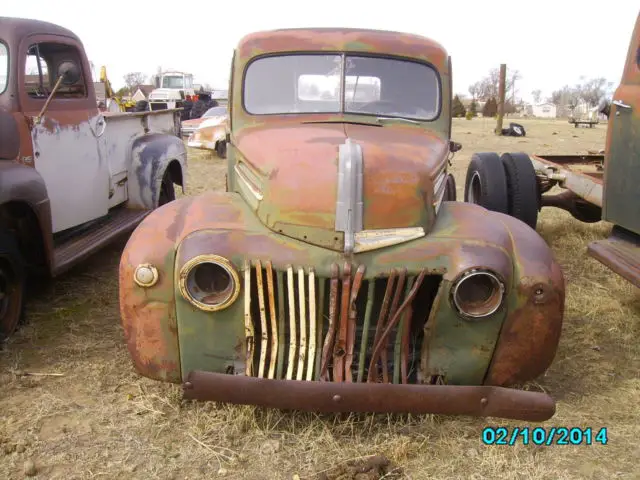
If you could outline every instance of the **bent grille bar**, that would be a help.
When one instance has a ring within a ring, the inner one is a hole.
[[[245,375],[261,378],[295,380],[344,382],[421,383],[419,371],[423,332],[442,277],[438,275],[427,275],[425,269],[415,277],[407,275],[406,269],[391,271],[388,276],[365,280],[366,269],[363,264],[354,268],[348,263],[331,265],[330,278],[318,277],[313,268],[287,266],[285,271],[275,271],[270,261],[246,261],[244,271],[244,290],[246,353]]]

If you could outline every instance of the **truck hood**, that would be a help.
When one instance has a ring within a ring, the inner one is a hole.
[[[351,230],[361,239],[365,236],[403,236],[399,229],[409,233],[405,241],[425,234],[435,221],[433,201],[434,178],[442,171],[448,151],[448,141],[434,132],[408,125],[387,125],[383,126],[344,124],[298,124],[242,129],[234,141],[239,153],[235,167],[236,188],[249,202],[253,201],[259,218],[270,229],[306,242],[340,251],[347,249]],[[362,174],[361,188],[357,181],[358,171]]]

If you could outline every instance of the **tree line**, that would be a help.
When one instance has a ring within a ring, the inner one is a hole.
[[[546,97],[545,101],[556,105],[559,116],[566,115],[575,109],[582,101],[589,108],[595,107],[602,99],[611,96],[613,83],[602,77],[588,78],[581,76],[579,82],[572,86],[566,85],[552,92],[550,96]],[[498,98],[500,73],[498,68],[493,68],[484,77],[470,85],[468,89],[471,99],[468,110],[462,102],[463,94],[458,94],[453,97],[452,112],[454,117],[475,117],[479,111],[479,104],[482,103],[481,113],[487,117],[496,117],[498,108]],[[508,68],[505,85],[505,97],[504,114],[514,113],[524,108],[524,103],[522,99],[517,100],[517,81],[523,78],[518,70]],[[543,99],[542,92],[539,88],[531,92],[534,103],[539,104]]]

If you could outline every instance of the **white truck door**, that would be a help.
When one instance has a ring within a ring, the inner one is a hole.
[[[40,122],[33,125],[32,132],[34,166],[44,179],[51,205],[53,233],[59,232],[108,214],[109,174],[107,163],[101,154],[98,141],[106,125],[104,118],[97,107],[91,74],[81,48],[71,39],[47,36],[40,38],[34,36],[22,53],[22,87],[20,95],[24,113],[30,117],[37,117],[56,83],[58,67],[62,62],[72,61],[81,69],[82,77],[74,85],[61,85],[52,98]]]

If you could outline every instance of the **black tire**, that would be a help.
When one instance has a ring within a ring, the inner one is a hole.
[[[445,189],[445,193],[442,201],[456,201],[457,197],[456,188],[456,184],[454,176],[449,172],[445,181],[446,184]]]
[[[170,173],[168,167],[164,174],[163,179],[161,185],[159,197],[158,202],[158,207],[168,203],[175,200],[175,190],[173,181]]]
[[[540,203],[538,182],[533,165],[528,155],[521,153],[506,153],[501,156],[502,162],[506,176],[507,186],[508,214],[535,229],[537,224],[538,213],[540,209]]]
[[[26,284],[26,277],[25,264],[14,236],[6,232],[0,231],[0,343],[8,339],[22,321],[24,317],[24,303]]]
[[[218,141],[216,145],[216,152],[218,156],[222,159],[226,159],[226,142],[224,141]]]
[[[509,124],[509,129],[513,132],[513,136],[520,137],[525,137],[526,135],[526,131],[523,125],[515,123],[514,124],[513,122]]]
[[[148,101],[144,100],[140,100],[142,101],[137,101],[135,106],[134,109],[135,112],[142,112],[147,111],[149,110],[149,106]]]
[[[473,154],[469,165],[467,171],[464,194],[464,201],[468,203],[473,203],[481,206],[489,210],[506,214],[508,211],[508,200],[507,193],[506,176],[502,162],[496,153],[488,152]]]

